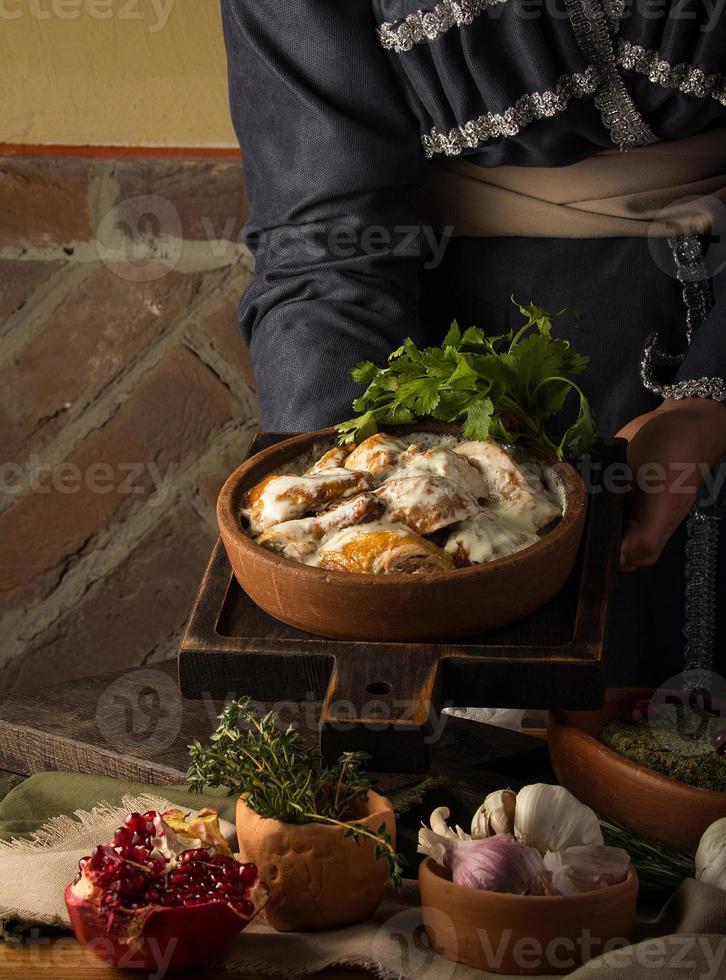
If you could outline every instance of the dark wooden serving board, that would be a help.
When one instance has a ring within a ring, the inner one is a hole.
[[[308,634],[281,623],[259,609],[238,586],[220,541],[213,551],[179,651],[179,679],[183,696],[222,698],[239,689],[264,702],[313,701],[321,702],[321,748],[330,758],[347,749],[365,749],[373,755],[372,767],[384,771],[420,771],[428,767],[430,738],[442,706],[468,706],[590,709],[602,704],[607,636],[607,610],[617,567],[624,497],[599,485],[589,499],[587,524],[574,570],[560,593],[547,605],[521,621],[477,637],[450,643],[379,643],[330,640]],[[622,462],[625,443],[621,440],[601,440],[595,450],[601,473],[608,464]],[[254,439],[251,454],[284,438],[278,434],[263,434]]]

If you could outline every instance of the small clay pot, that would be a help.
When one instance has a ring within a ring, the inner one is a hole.
[[[589,892],[572,895],[525,896],[473,889],[453,884],[448,871],[426,857],[418,869],[423,921],[432,947],[447,959],[490,972],[520,975],[533,974],[559,974],[569,972],[588,960],[601,954],[606,943],[621,940],[624,946],[634,927],[638,889],[637,873],[631,866],[626,881]]]
[[[636,763],[601,743],[597,738],[605,724],[622,713],[639,697],[648,697],[654,692],[643,688],[616,688],[607,690],[603,707],[596,711],[562,711],[550,715],[547,736],[551,762],[559,782],[602,817],[612,819],[644,837],[695,850],[704,831],[711,823],[726,815],[726,793],[699,788],[657,773]]]
[[[387,861],[374,855],[375,842],[362,837],[358,843],[345,835],[345,828],[321,823],[291,824],[258,816],[240,797],[237,805],[236,822],[240,860],[257,864],[260,879],[270,887],[270,896],[264,911],[265,919],[279,932],[321,930],[352,924],[368,918],[380,904],[389,872]],[[367,801],[360,801],[361,818],[350,823],[364,826],[376,833],[383,823],[395,846],[395,817],[390,801],[369,790]]]

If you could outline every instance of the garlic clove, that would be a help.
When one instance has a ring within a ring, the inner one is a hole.
[[[721,889],[726,890],[726,816],[712,823],[704,832],[699,843],[695,857],[696,878]]]
[[[432,831],[437,834],[455,839],[464,840],[470,839],[470,835],[457,825],[455,829],[451,829],[446,822],[450,815],[449,808],[441,806],[435,809],[432,813],[429,821]]]
[[[489,837],[495,834],[514,834],[514,821],[517,796],[515,792],[508,788],[490,793],[476,812],[471,823],[471,836],[475,838]]]
[[[539,783],[523,787],[517,795],[514,819],[514,836],[524,844],[534,847],[542,854],[548,851],[558,852],[573,846],[590,844],[603,846],[603,837],[598,819],[593,810],[580,802],[564,787]]]
[[[445,868],[449,866],[448,854],[452,843],[457,839],[454,837],[448,837],[438,834],[423,824],[419,831],[418,840],[417,853],[425,855],[429,857],[439,865]]]
[[[436,834],[444,836],[453,835],[453,831],[447,826],[446,821],[450,815],[450,810],[446,807],[437,807],[431,814],[429,822],[432,831]]]
[[[624,849],[590,844],[573,846],[558,852],[547,852],[544,857],[544,865],[551,877],[551,883],[558,892],[565,895],[594,890],[624,881],[627,876],[630,863],[629,855]]]
[[[426,827],[423,823],[419,831],[417,852],[429,856],[437,863],[443,866],[448,866],[448,857],[451,846],[454,842],[468,841],[471,837],[458,826],[455,830],[449,827],[446,821],[450,815],[450,810],[443,806],[435,809],[431,814],[429,821],[430,827]]]

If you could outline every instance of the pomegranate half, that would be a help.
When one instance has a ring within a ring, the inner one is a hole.
[[[207,964],[217,959],[266,902],[270,891],[259,878],[255,864],[237,862],[222,836],[216,810],[202,810],[190,821],[182,810],[130,814],[109,843],[101,844],[79,862],[79,872],[65,891],[65,901],[77,939],[101,959],[116,966],[142,969],[157,975]]]

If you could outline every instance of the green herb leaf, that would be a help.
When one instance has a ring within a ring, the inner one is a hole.
[[[487,397],[478,400],[470,404],[466,410],[466,417],[462,427],[462,433],[467,439],[485,440],[489,435],[494,408],[492,401]]]
[[[451,347],[457,348],[461,340],[461,332],[457,321],[453,320],[442,344],[442,348]]]
[[[586,453],[592,445],[596,436],[596,424],[588,401],[579,389],[574,386],[580,397],[579,410],[577,420],[565,433],[560,444],[560,451],[566,458],[578,458]]]
[[[572,457],[585,453],[595,438],[595,422],[584,394],[571,379],[585,370],[589,359],[576,353],[568,341],[552,336],[552,320],[570,310],[550,314],[533,303],[522,305],[513,300],[525,320],[519,330],[491,337],[475,326],[462,331],[454,320],[441,346],[419,349],[409,337],[390,356],[387,367],[377,368],[370,362],[362,362],[352,371],[353,380],[368,387],[352,404],[358,416],[338,426],[340,444],[357,443],[378,432],[381,426],[402,424],[429,418],[450,422],[461,421],[464,434],[469,438],[482,439],[492,437],[509,442],[526,441]],[[578,420],[556,446],[546,433],[545,422],[557,414],[574,394],[579,398]]]
[[[353,381],[358,384],[369,385],[380,371],[372,361],[363,361],[358,364],[351,370],[350,375]]]
[[[484,332],[473,325],[465,330],[461,338],[460,346],[472,346],[479,347],[483,345],[484,341]]]

